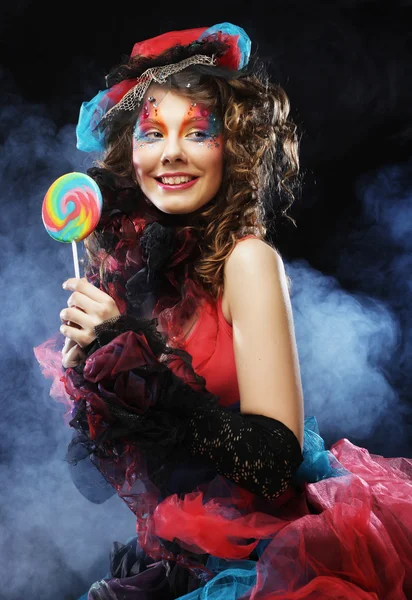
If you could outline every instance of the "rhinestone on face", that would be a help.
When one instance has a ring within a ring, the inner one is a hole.
[[[155,98],[153,96],[149,96],[148,101],[152,103],[153,102],[155,102]]]

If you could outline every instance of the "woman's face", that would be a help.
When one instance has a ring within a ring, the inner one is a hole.
[[[138,182],[145,196],[162,212],[170,214],[182,214],[194,212],[209,202],[216,194],[221,184],[223,169],[223,141],[221,124],[216,116],[205,107],[172,91],[166,92],[159,86],[153,86],[146,95],[142,109],[135,126],[133,136],[133,163]]]

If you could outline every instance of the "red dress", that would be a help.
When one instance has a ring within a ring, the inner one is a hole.
[[[224,407],[239,401],[239,391],[233,349],[233,333],[232,326],[226,321],[222,311],[222,295],[215,303],[205,302],[200,309],[197,320],[184,341],[183,348],[192,355],[192,366],[196,372],[205,378],[207,389],[219,398]]]

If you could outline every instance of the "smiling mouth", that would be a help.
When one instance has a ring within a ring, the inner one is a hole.
[[[195,179],[198,179],[198,177],[190,176],[177,176],[175,177],[156,177],[155,179],[159,182],[164,185],[179,185],[191,182]]]
[[[185,176],[179,176],[177,177],[167,177],[155,178],[159,187],[166,192],[176,191],[180,192],[193,187],[199,179],[199,177]],[[174,183],[168,183],[172,181]]]

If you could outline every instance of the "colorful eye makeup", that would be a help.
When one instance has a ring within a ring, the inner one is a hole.
[[[208,108],[205,107],[194,102],[191,105],[188,112],[188,117],[195,120],[194,127],[198,128],[203,135],[197,138],[196,142],[200,145],[206,145],[210,148],[215,147],[219,147],[219,143],[217,139],[220,133],[221,128],[219,120],[214,113],[211,113]]]
[[[134,141],[142,148],[147,144],[152,143],[158,139],[154,134],[149,136],[149,132],[153,130],[154,122],[157,121],[158,113],[157,105],[154,98],[151,95],[146,103],[143,106],[141,113],[137,119],[133,134]],[[158,123],[161,127],[165,127],[161,122]]]
[[[221,129],[220,121],[215,114],[210,112],[208,108],[193,101],[190,106],[186,116],[183,120],[180,127],[179,135],[183,135],[185,140],[194,142],[200,145],[205,145],[210,148],[219,147],[219,143],[217,139],[220,133]],[[142,111],[136,123],[133,135],[135,143],[141,148],[155,143],[164,139],[164,135],[167,131],[167,127],[160,115],[156,100],[153,96],[150,96],[143,106]]]

